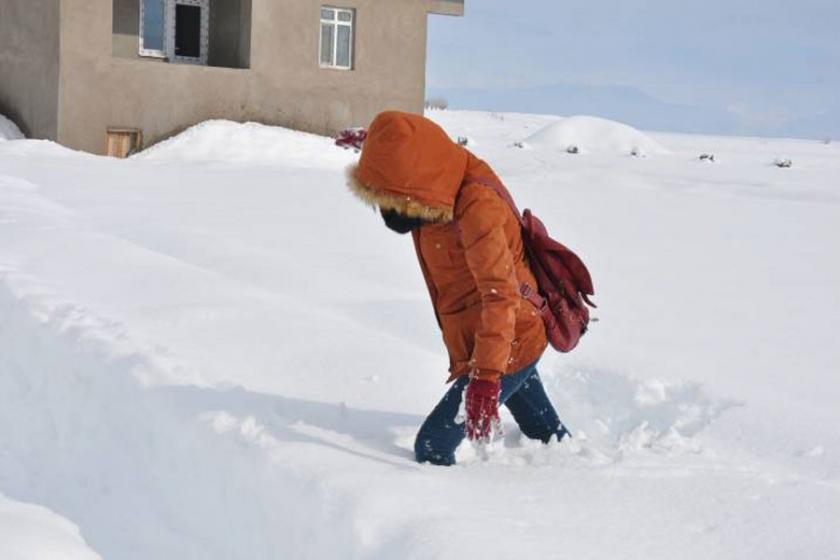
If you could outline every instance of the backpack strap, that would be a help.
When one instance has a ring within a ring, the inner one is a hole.
[[[524,219],[507,188],[497,178],[475,175],[467,175],[462,184],[475,183],[483,185],[493,189],[500,198],[505,201],[522,227],[523,233],[528,229]],[[524,282],[520,287],[521,296],[529,301],[545,316],[546,311],[550,313],[545,298],[536,290]],[[532,272],[536,275],[542,270],[540,260],[523,238],[523,245],[532,267]],[[578,290],[579,296],[591,307],[597,307],[587,296],[584,291]],[[588,278],[588,270],[586,273]],[[536,264],[536,269],[533,268]]]
[[[481,184],[494,190],[499,197],[507,204],[512,212],[519,222],[521,227],[525,227],[524,220],[517,206],[510,193],[507,189],[499,180],[481,176],[467,176],[464,180],[464,184],[473,183]],[[539,291],[525,282],[520,283],[520,295],[529,302],[543,315],[550,312],[547,301],[539,292]],[[527,244],[523,243],[526,253],[531,254]]]
[[[524,222],[521,214],[516,204],[507,188],[497,179],[493,179],[483,176],[471,175],[464,178],[463,184],[476,183],[486,186],[494,190],[500,198],[505,201],[510,208],[514,215],[524,227]]]
[[[540,315],[544,317],[546,313],[552,313],[548,306],[548,302],[539,292],[539,291],[525,282],[520,283],[520,295],[535,307],[540,314]]]

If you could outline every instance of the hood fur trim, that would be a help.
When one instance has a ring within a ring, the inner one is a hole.
[[[359,198],[368,205],[388,210],[394,210],[405,216],[413,218],[420,218],[427,221],[444,223],[453,221],[453,207],[432,206],[406,195],[391,194],[363,183],[358,177],[358,165],[353,165],[347,168],[347,183],[350,190]]]

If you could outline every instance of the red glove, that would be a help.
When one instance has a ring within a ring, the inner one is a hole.
[[[499,380],[488,380],[472,378],[466,388],[465,393],[465,402],[466,422],[465,427],[466,435],[469,440],[488,444],[494,430],[498,430],[500,424],[499,413],[499,398],[501,384]]]

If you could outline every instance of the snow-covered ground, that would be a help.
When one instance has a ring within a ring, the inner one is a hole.
[[[458,466],[448,469],[415,464],[411,454],[412,435],[445,389],[447,360],[409,239],[392,234],[344,188],[343,168],[357,157],[321,138],[255,125],[209,122],[132,159],[120,161],[73,152],[43,141],[0,141],[0,496],[0,558],[211,559],[341,558],[840,559],[840,340],[840,183],[840,144],[644,133],[608,125],[609,143],[588,118],[572,121],[532,138],[559,117],[444,111],[429,115],[496,167],[523,207],[533,207],[554,234],[582,254],[595,277],[599,320],[572,355],[546,354],[539,369],[563,419],[577,436],[571,444],[547,446],[523,440],[508,416],[506,438],[482,462],[464,445]],[[20,541],[2,539],[36,516],[38,537],[21,557]],[[641,143],[663,147],[634,158],[623,148]],[[564,152],[569,133],[583,153]],[[38,552],[49,539],[65,553]],[[773,166],[776,158],[792,158],[789,170]],[[715,163],[699,161],[700,153],[714,153]]]

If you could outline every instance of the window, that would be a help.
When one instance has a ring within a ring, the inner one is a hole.
[[[176,4],[175,23],[175,54],[180,57],[195,58],[201,58],[201,7],[196,5],[182,4]]]
[[[164,32],[165,10],[165,0],[141,0],[140,5],[140,37],[139,54],[142,56],[151,56],[164,57]]]
[[[321,7],[320,37],[320,66],[325,67],[348,69],[352,69],[352,59],[354,11],[350,9],[327,7]]]
[[[209,9],[208,0],[170,0],[170,6],[167,32],[169,58],[173,61],[200,64],[207,64],[207,60],[209,37]]]
[[[209,39],[209,0],[140,0],[140,36],[139,55],[166,58],[172,61],[201,64],[207,64],[207,55]]]

